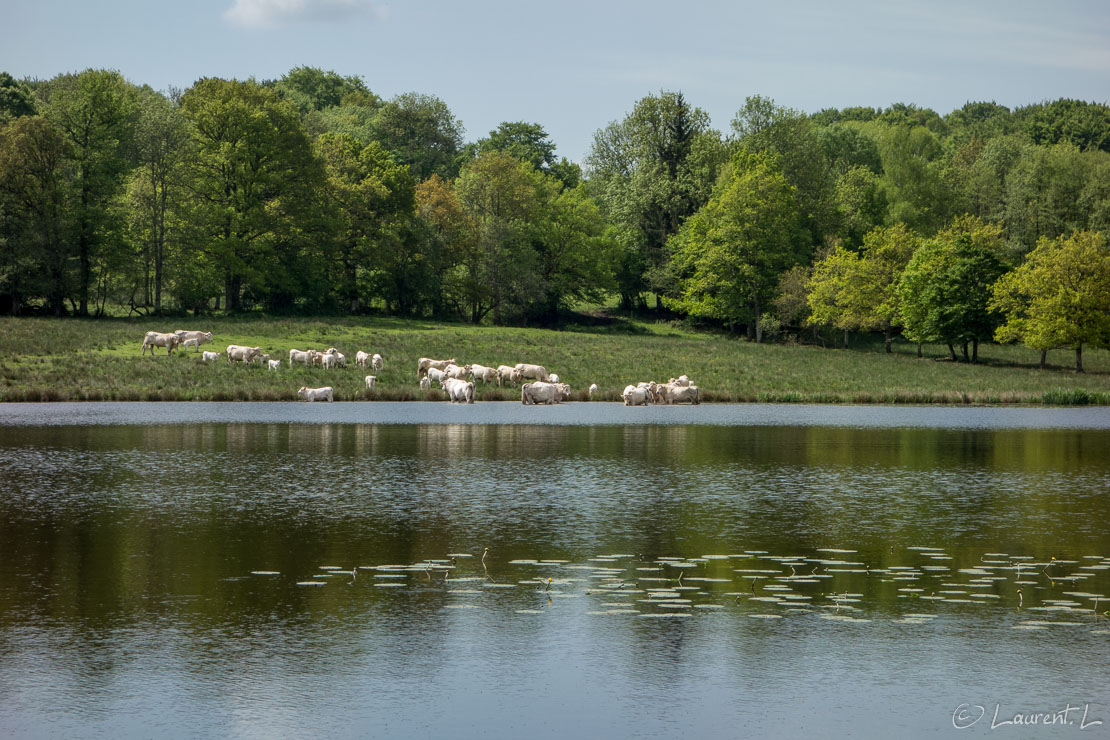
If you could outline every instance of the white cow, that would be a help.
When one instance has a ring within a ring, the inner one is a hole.
[[[448,377],[444,370],[433,367],[428,367],[426,373],[426,377],[428,377],[431,382],[437,382],[442,385],[444,380]]]
[[[515,368],[507,365],[499,365],[496,370],[498,385],[503,386],[505,382],[514,383],[519,381],[519,376],[517,376]]]
[[[684,403],[688,402],[695,405],[700,404],[700,389],[695,385],[689,385],[683,386],[667,384],[660,386],[660,390],[663,402],[670,404]]]
[[[337,366],[341,368],[347,368],[347,362],[346,355],[338,352],[334,354],[337,359]]]
[[[649,389],[630,385],[623,390],[622,397],[626,406],[645,405],[649,403],[650,394]]]
[[[683,374],[678,378],[671,378],[668,383],[669,385],[676,386],[688,386],[693,385],[687,375]]]
[[[548,382],[548,375],[546,370],[543,366],[531,364],[518,363],[515,367],[516,375],[517,379],[529,378],[543,382]]]
[[[334,400],[332,387],[328,387],[310,388],[302,386],[298,391],[298,395],[307,401],[311,402],[318,401],[326,401],[330,402]]]
[[[599,392],[599,388],[596,383],[592,383],[588,389],[588,394],[591,399]]]
[[[375,353],[371,358],[371,367],[376,371],[381,371],[384,366],[384,360],[380,354]]]
[[[541,404],[550,405],[558,403],[559,389],[556,385],[546,382],[538,381],[523,384],[521,388],[522,404],[527,405]]]
[[[153,356],[154,347],[161,346],[167,348],[167,355],[172,354],[172,351],[180,344],[180,339],[175,333],[164,333],[149,331],[145,334],[144,341],[141,350],[141,355],[144,356],[148,346]]]
[[[178,335],[182,346],[188,346],[187,343],[191,340],[195,340],[195,343],[191,345],[198,351],[200,345],[213,342],[213,332],[190,331],[184,330],[176,330],[174,333]]]
[[[431,387],[431,382],[432,384],[431,377],[425,376],[420,379],[419,383],[421,390],[428,391]]]
[[[356,354],[355,358],[356,366],[365,368],[369,365],[370,361],[370,354],[360,350]]]
[[[469,372],[475,381],[480,379],[487,384],[498,378],[497,372],[494,368],[488,367],[478,364],[473,364],[469,366]]]
[[[281,360],[275,360],[271,359],[267,361],[269,370],[275,371],[280,368]]]
[[[654,381],[645,381],[637,383],[636,387],[646,390],[648,395],[648,403],[662,403],[664,399],[662,393],[662,386]]]
[[[189,346],[193,347],[195,351],[199,351],[199,343],[197,339],[189,338],[191,339],[186,339],[181,342],[180,345],[183,349],[187,349]]]
[[[376,382],[376,376],[370,375],[365,376],[365,381],[367,390],[373,390],[375,386]]]
[[[325,353],[321,355],[321,364],[324,369],[335,369],[338,365],[338,354]]]
[[[262,352],[260,347],[249,347],[237,345],[228,345],[226,349],[226,357],[229,364],[233,361],[240,361],[244,363],[248,363],[256,359],[261,359]]]
[[[449,364],[443,369],[447,377],[453,378],[461,380],[465,380],[467,373],[469,372],[470,366],[459,366],[455,364]]]
[[[297,349],[291,349],[289,352],[289,365],[291,366],[296,362],[303,362],[307,367],[311,362],[313,350],[305,351]]]
[[[444,382],[443,388],[447,390],[451,403],[474,403],[474,383],[456,378],[447,378]]]
[[[435,368],[441,370],[445,369],[447,365],[457,363],[456,359],[452,358],[448,360],[437,360],[423,357],[418,360],[418,376],[424,376],[430,368]]]
[[[552,383],[557,384],[561,382],[559,376],[553,373],[548,376],[548,382]]]
[[[219,359],[222,353],[207,351],[202,352],[202,361],[206,362],[210,362],[215,361]]]

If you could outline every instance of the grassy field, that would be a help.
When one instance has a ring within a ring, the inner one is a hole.
[[[661,381],[685,373],[697,383],[708,401],[852,403],[980,404],[1110,404],[1110,352],[1089,350],[1084,353],[1085,374],[1074,373],[1072,351],[1050,352],[1048,370],[1038,370],[1039,353],[1021,347],[988,345],[980,348],[981,365],[949,362],[944,346],[927,346],[925,359],[916,359],[914,345],[899,342],[893,355],[884,354],[880,338],[855,337],[853,350],[765,343],[759,345],[739,339],[691,331],[664,323],[620,322],[590,330],[553,330],[485,327],[428,321],[367,318],[273,318],[253,316],[194,320],[0,318],[0,401],[124,400],[295,400],[299,386],[334,386],[337,400],[429,400],[446,398],[440,390],[420,391],[415,368],[419,357],[450,358],[493,366],[526,362],[542,364],[574,387],[576,399],[585,400],[589,383],[599,384],[601,400],[617,400],[625,384],[651,379]],[[283,364],[277,373],[256,365],[204,364],[192,350],[141,357],[140,348],[146,330],[170,331],[180,328],[213,331],[215,342],[202,348],[222,352],[229,343],[261,347]],[[287,366],[289,348],[326,348],[333,345],[349,356],[350,368],[333,370]],[[386,363],[374,392],[366,391],[363,377],[370,372],[353,366],[354,354],[359,350],[382,353]],[[518,389],[486,388],[477,384],[478,400],[519,400]]]

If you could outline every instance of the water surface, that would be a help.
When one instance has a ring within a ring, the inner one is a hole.
[[[611,403],[528,409],[516,404],[158,404],[4,405],[0,422],[0,732],[17,737],[531,737],[796,736],[933,737],[955,733],[953,715],[961,704],[985,707],[986,717],[963,733],[986,736],[997,704],[1002,717],[1089,705],[1088,720],[1110,721],[1110,623],[1090,596],[1110,594],[1110,427],[1104,410],[978,409],[771,406],[629,409]],[[1056,735],[1065,728],[1001,726],[1013,738]],[[1084,736],[1107,736],[1104,724],[1087,726]]]

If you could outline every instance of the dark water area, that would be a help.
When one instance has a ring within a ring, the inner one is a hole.
[[[519,404],[361,404],[22,404],[0,407],[0,735],[15,737],[665,737],[934,737],[946,735],[1030,737],[1110,735],[1110,616],[1110,544],[1110,415],[1103,409],[957,409],[773,406],[631,409],[607,403],[524,410]],[[1015,714],[1062,712],[1055,726],[1014,724]]]

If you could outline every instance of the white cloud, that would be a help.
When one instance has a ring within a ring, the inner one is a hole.
[[[361,17],[367,17],[374,20],[385,20],[386,8],[375,4],[369,0],[234,0],[233,5],[223,13],[223,18],[231,24],[250,29],[264,29],[302,22],[339,22]]]

